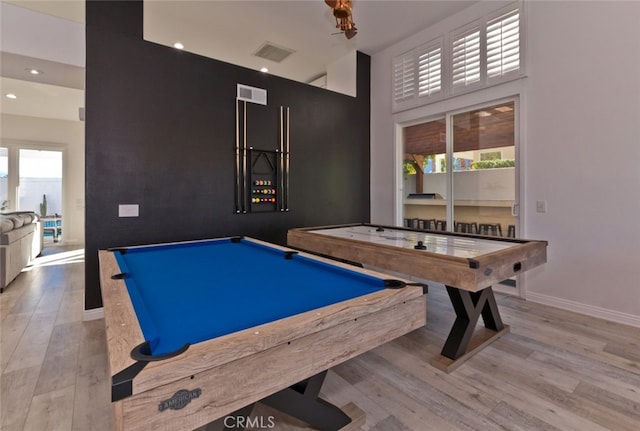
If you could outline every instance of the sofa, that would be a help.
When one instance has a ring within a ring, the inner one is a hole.
[[[0,214],[0,294],[8,284],[16,278],[24,268],[28,265],[41,253],[43,245],[43,240],[42,223],[34,212],[16,212]]]

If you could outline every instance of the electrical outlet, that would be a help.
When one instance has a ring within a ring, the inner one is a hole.
[[[536,211],[539,213],[546,213],[547,211],[547,201],[545,200],[538,200],[536,203]]]

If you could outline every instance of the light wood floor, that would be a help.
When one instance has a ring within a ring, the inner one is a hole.
[[[440,350],[452,322],[452,310],[443,288],[431,285],[428,297],[428,325],[423,328],[332,369],[323,388],[325,398],[340,406],[353,402],[367,413],[362,429],[371,431],[480,430],[572,430],[581,431],[614,430],[640,431],[640,330],[500,295],[498,301],[503,318],[512,331],[448,375],[430,366],[428,360]],[[54,251],[72,251],[58,247],[49,249],[30,271],[22,273],[0,296],[1,330],[1,430],[107,430],[111,427],[109,380],[102,320],[83,322],[83,255],[50,254]],[[278,417],[276,429],[301,429],[293,419]],[[258,414],[269,415],[274,413],[263,409]]]

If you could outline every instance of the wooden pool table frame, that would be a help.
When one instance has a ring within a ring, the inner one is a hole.
[[[120,270],[112,251],[100,250],[99,255],[101,285],[105,319],[109,366],[114,382],[129,374],[121,384],[129,395],[112,401],[115,430],[167,429],[194,429],[231,414],[321,373],[336,365],[426,324],[426,297],[423,286],[410,285],[400,289],[386,289],[314,310],[192,345],[182,354],[165,360],[142,363],[131,358],[132,350],[145,341],[123,279],[112,279]],[[199,393],[184,408],[159,410],[160,403],[169,400],[180,390],[194,391],[200,389]],[[305,253],[299,253],[304,256],[385,279],[388,275],[358,268]],[[292,250],[249,238],[245,239],[283,250]]]
[[[288,246],[330,257],[367,265],[380,270],[388,270],[445,285],[456,315],[454,323],[440,355],[432,359],[432,365],[447,372],[452,371],[484,347],[509,331],[509,327],[502,322],[491,286],[546,262],[547,241],[495,237],[436,231],[417,231],[412,229],[359,223],[353,224],[300,228],[288,230]],[[406,248],[354,239],[322,234],[314,231],[353,227],[357,226],[398,231],[429,233],[440,236],[457,237],[482,241],[502,241],[511,244],[508,248],[470,258],[451,256],[429,251]],[[481,315],[486,328],[474,330]]]

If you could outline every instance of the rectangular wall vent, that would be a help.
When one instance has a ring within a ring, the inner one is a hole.
[[[257,88],[241,84],[237,84],[237,99],[240,100],[263,105],[267,105],[267,91],[264,89]]]
[[[278,46],[270,42],[266,42],[252,55],[262,58],[279,63],[290,55],[296,51],[290,49]]]

